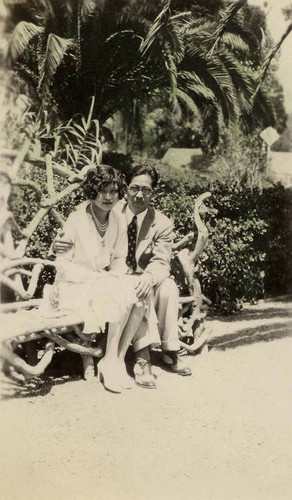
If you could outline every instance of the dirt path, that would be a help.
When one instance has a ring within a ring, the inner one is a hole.
[[[32,386],[18,391],[17,397],[10,397],[15,388],[4,382],[1,389],[5,399],[1,402],[2,456],[0,475],[2,498],[6,500],[193,500],[283,500],[292,498],[291,365],[292,342],[291,337],[292,325],[291,302],[275,302],[246,308],[241,315],[224,321],[214,320],[209,322],[213,330],[211,341],[212,349],[208,355],[188,358],[193,370],[193,377],[182,378],[155,366],[158,387],[156,391],[143,390],[137,387],[118,396],[107,392],[98,384],[88,384],[75,378],[61,378],[53,385],[48,383],[36,388]]]

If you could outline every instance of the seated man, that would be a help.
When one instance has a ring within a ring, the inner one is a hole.
[[[142,299],[147,297],[153,289],[155,306],[163,354],[162,359],[173,371],[182,376],[191,375],[191,370],[186,366],[179,354],[180,345],[179,343],[177,322],[178,318],[179,296],[178,290],[174,280],[170,278],[170,263],[173,239],[173,224],[167,217],[157,210],[150,206],[153,193],[158,181],[158,174],[154,167],[149,166],[137,165],[130,170],[127,175],[127,201],[123,200],[114,208],[126,216],[128,227],[128,250],[127,263],[132,272],[140,275],[140,279],[136,290],[138,298]],[[152,343],[151,332],[146,332],[146,326],[142,323],[133,340],[133,347],[135,354],[134,376],[137,385],[147,388],[157,388],[151,369],[149,347]],[[55,251],[67,251],[71,243],[56,239],[53,246]]]

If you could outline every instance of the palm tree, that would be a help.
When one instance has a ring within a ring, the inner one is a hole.
[[[221,125],[238,118],[242,111],[247,112],[251,109],[249,98],[253,89],[253,79],[240,60],[240,56],[250,51],[248,32],[234,22],[237,12],[247,0],[238,0],[227,6],[220,0],[213,0],[207,9],[203,1],[153,0],[95,0],[90,1],[75,0],[30,0],[25,19],[17,24],[11,38],[9,55],[14,67],[31,85],[44,105],[51,110],[54,104],[61,119],[68,119],[77,113],[88,114],[92,96],[96,96],[93,114],[102,124],[117,111],[136,109],[139,104],[149,101],[154,94],[167,91],[172,108],[180,117],[187,113],[200,114],[203,125],[203,134],[209,144],[214,145],[218,141]]]

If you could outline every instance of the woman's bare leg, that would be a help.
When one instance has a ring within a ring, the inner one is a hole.
[[[128,320],[129,315],[129,311],[127,311],[118,323],[109,323],[106,348],[105,355],[103,359],[110,363],[114,363],[117,361],[119,349],[120,340],[123,333],[124,328]]]
[[[118,356],[120,361],[124,362],[124,359],[129,346],[145,314],[145,308],[144,304],[137,306],[137,304],[134,304],[131,311],[127,321],[124,327],[120,340],[118,350]]]

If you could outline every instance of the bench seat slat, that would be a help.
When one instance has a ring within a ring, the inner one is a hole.
[[[12,313],[2,314],[0,319],[1,341],[11,340],[15,337],[22,335],[26,335],[37,332],[40,332],[46,329],[66,327],[72,326],[83,323],[82,317],[76,313],[72,312],[65,312],[61,315],[54,317],[47,317],[41,316],[40,312],[36,309],[27,311],[23,310]]]

